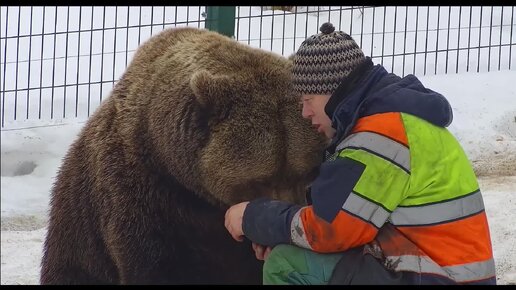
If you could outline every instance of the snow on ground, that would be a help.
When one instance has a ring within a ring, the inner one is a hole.
[[[516,284],[516,227],[513,223],[516,219],[516,164],[515,160],[516,144],[516,88],[512,83],[516,78],[516,70],[484,73],[472,73],[453,75],[429,76],[419,78],[426,86],[445,95],[449,100],[454,110],[454,121],[450,128],[462,144],[480,175],[479,182],[485,201],[486,211],[489,221],[499,284]],[[50,188],[62,158],[84,124],[83,122],[64,125],[53,125],[21,129],[2,130],[1,136],[1,284],[38,284],[42,245],[46,231],[46,223]]]
[[[497,276],[497,280],[498,284],[509,284],[516,285],[516,227],[514,223],[516,216],[516,175],[511,176],[498,176],[482,177],[479,179],[480,187],[483,192],[485,206],[491,233]]]
[[[30,231],[4,231],[2,227],[1,238],[1,285],[35,285],[39,284],[39,267],[42,255],[42,248],[46,231],[46,227]]]
[[[15,228],[21,226],[25,229],[37,229],[45,224],[48,205],[49,192],[57,169],[65,152],[84,123],[77,123],[68,125],[61,125],[6,131],[2,131],[1,150],[1,184],[2,188],[1,201],[1,230]]]

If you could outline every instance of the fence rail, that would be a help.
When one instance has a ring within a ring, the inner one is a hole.
[[[1,128],[6,129],[37,124],[45,125],[87,119],[109,93],[128,64],[139,45],[150,37],[169,27],[187,26],[205,28],[206,6],[84,7],[80,6],[23,7],[1,6],[0,15]],[[268,7],[250,6],[236,6],[234,36],[239,42],[287,56],[293,53],[305,38],[316,33],[323,22],[331,21],[337,29],[349,33],[375,63],[381,63],[390,71],[400,75],[414,74],[418,75],[474,72],[513,69],[516,61],[512,51],[516,43],[514,16],[514,6],[389,6],[385,7],[365,6],[296,6],[290,11],[272,10]]]

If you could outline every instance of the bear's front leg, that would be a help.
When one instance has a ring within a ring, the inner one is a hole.
[[[131,216],[131,220],[126,216],[115,215],[111,219],[106,242],[108,251],[118,271],[120,284],[177,284],[182,279],[176,274],[180,274],[178,269],[181,265],[173,263],[174,259],[173,255],[174,247],[167,239],[167,234],[157,226],[158,222],[152,220],[147,216],[135,217],[134,211]]]

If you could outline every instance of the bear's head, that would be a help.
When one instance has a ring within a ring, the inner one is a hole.
[[[144,127],[152,148],[140,154],[154,159],[153,163],[174,176],[183,186],[215,204],[225,206],[262,196],[266,196],[296,202],[304,202],[306,188],[314,178],[320,164],[326,141],[324,137],[313,129],[310,122],[301,117],[300,97],[293,92],[291,78],[292,61],[282,56],[246,45],[211,31],[189,28],[179,28],[165,31],[141,47],[126,74],[128,80],[137,80],[124,86],[137,93],[119,95],[131,95],[134,100],[123,102],[144,106],[144,113],[127,114],[129,120],[140,120],[135,114],[149,117],[137,126]],[[132,110],[125,104],[123,110]]]
[[[190,85],[199,105],[207,116],[211,134],[209,140],[201,153],[199,167],[204,187],[210,189],[212,194],[225,204],[232,204],[261,196],[265,196],[300,203],[304,201],[306,188],[314,178],[321,161],[325,139],[315,132],[309,121],[302,118],[299,97],[294,94],[289,79],[290,62],[285,59],[284,65],[273,66],[260,70],[242,71],[229,75],[215,75],[206,70],[201,70],[193,74]]]

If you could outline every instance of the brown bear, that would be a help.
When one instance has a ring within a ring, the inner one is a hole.
[[[49,225],[44,247],[40,280],[41,284],[261,284],[263,263],[256,259],[249,241],[239,243],[234,241],[224,227],[224,214],[229,206],[245,200],[266,196],[302,203],[305,189],[314,178],[321,160],[325,140],[301,116],[298,96],[293,94],[290,79],[290,61],[282,56],[246,45],[212,31],[190,28],[176,28],[163,31],[140,46],[131,62],[109,96],[90,118],[64,158],[51,193]]]

